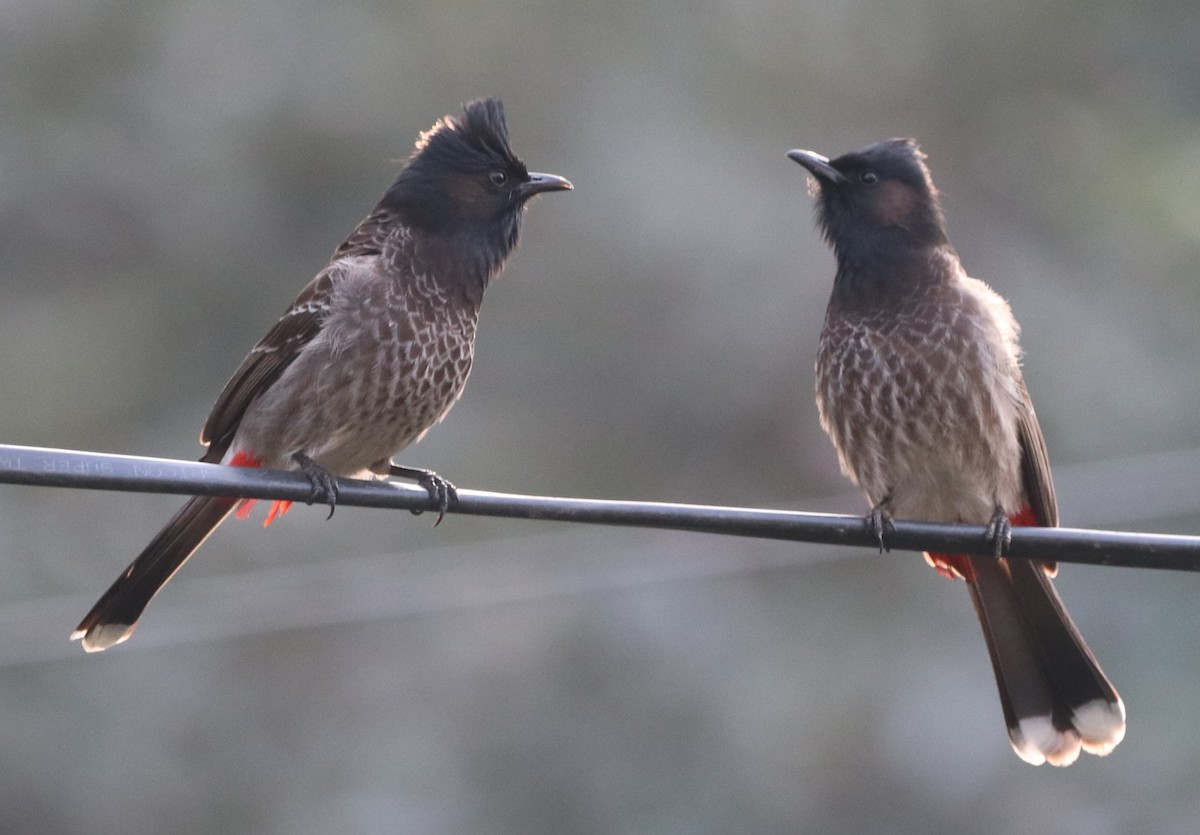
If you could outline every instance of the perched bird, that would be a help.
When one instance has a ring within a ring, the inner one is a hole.
[[[988,645],[1012,745],[1019,757],[1032,764],[1070,765],[1082,750],[1102,756],[1110,752],[1125,735],[1125,708],[1071,620],[1051,582],[1055,565],[1000,557],[1013,525],[1057,526],[1058,514],[1044,439],[1019,367],[1018,326],[1006,301],[984,283],[966,274],[948,238],[937,192],[918,146],[910,139],[890,139],[832,160],[806,149],[788,152],[815,179],[818,225],[835,252],[837,269],[819,345],[816,389],[821,423],[837,450],[843,470],[863,488],[874,507],[866,521],[883,542],[892,515],[916,520],[987,525],[996,558],[932,553],[925,556],[942,575],[966,580]]]
[[[390,457],[421,438],[457,402],[471,368],[477,320],[484,291],[517,245],[525,203],[539,193],[573,188],[565,178],[529,171],[511,149],[503,107],[495,98],[467,103],[461,115],[444,117],[425,133],[376,207],[336,249],[329,261],[247,356],[218,397],[200,436],[208,448],[201,461],[239,466],[302,469],[314,483],[314,497],[334,505],[337,477],[400,476],[417,479],[445,511],[454,488],[431,471],[393,466]],[[236,498],[197,496],[184,505],[93,607],[72,635],[90,653],[128,640],[145,606],[240,501]],[[290,502],[274,502],[265,524],[288,510]],[[246,501],[237,514],[247,516],[253,501]]]

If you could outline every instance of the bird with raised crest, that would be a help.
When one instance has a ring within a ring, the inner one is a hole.
[[[374,209],[334,251],[333,256],[244,360],[220,394],[204,426],[200,441],[209,448],[201,461],[236,466],[300,469],[313,483],[312,499],[335,506],[337,477],[399,476],[417,480],[443,514],[455,497],[453,486],[432,471],[393,465],[391,457],[421,438],[458,400],[471,368],[478,317],[483,294],[517,244],[525,205],[536,194],[573,188],[567,179],[530,171],[512,151],[502,103],[490,98],[468,103],[460,115],[444,117],[419,137],[415,149]],[[147,604],[231,512],[247,516],[254,501],[198,495],[187,502],[104,594],[71,635],[91,653],[128,640]],[[264,524],[287,512],[292,502],[275,501]]]

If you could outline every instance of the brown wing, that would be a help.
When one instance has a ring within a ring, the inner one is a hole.
[[[382,255],[386,239],[398,222],[396,214],[378,205],[336,249],[329,265],[304,288],[285,313],[247,356],[221,392],[207,419],[201,434],[201,443],[210,446],[202,460],[216,462],[223,457],[249,404],[278,378],[305,346],[319,333],[325,317],[333,287],[344,274],[343,258]]]
[[[1028,393],[1022,381],[1021,386],[1022,398],[1019,419],[1018,431],[1022,452],[1022,477],[1026,495],[1040,526],[1057,527],[1059,520],[1056,500],[1045,441]]]
[[[377,256],[382,254],[386,238],[399,222],[399,218],[390,210],[382,206],[377,206],[334,251],[331,262],[345,257],[364,256]]]
[[[207,419],[201,434],[201,443],[209,445],[209,450],[203,458],[207,461],[219,461],[226,451],[249,404],[276,380],[301,351],[319,332],[328,308],[333,287],[345,271],[342,265],[334,263],[317,275],[304,289],[274,326],[251,350],[221,392]]]

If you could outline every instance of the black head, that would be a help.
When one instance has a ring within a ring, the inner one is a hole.
[[[807,169],[815,180],[819,190],[817,206],[818,222],[823,234],[841,257],[860,247],[873,250],[945,245],[947,241],[938,195],[924,161],[925,157],[913,139],[888,139],[832,160],[811,151],[793,150],[787,155]]]
[[[488,248],[487,261],[499,265],[518,240],[522,210],[529,199],[542,192],[572,189],[571,182],[553,175],[530,172],[510,147],[503,105],[498,99],[490,98],[468,102],[460,116],[444,116],[420,136],[413,151],[382,202],[399,213],[406,225],[453,238],[478,238],[476,245]]]

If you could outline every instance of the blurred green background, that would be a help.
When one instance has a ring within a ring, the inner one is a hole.
[[[1027,375],[1055,463],[1065,524],[1186,532],[1200,528],[1200,284],[1200,6],[1192,2],[857,2],[558,0],[300,3],[156,0],[9,0],[0,5],[0,442],[196,458],[196,433],[228,374],[382,192],[419,131],[470,97],[503,97],[516,150],[532,167],[571,177],[577,191],[534,201],[520,249],[486,301],[473,380],[450,418],[404,457],[470,488],[862,512],[816,422],[811,368],[833,262],[814,230],[804,174],[783,152],[797,145],[836,154],[891,135],[916,135],[925,146],[965,266],[1008,297],[1024,327]],[[267,534],[255,523],[229,523],[155,602],[131,644],[88,658],[66,639],[75,623],[180,502],[177,498],[1,487],[0,504],[0,814],[5,832],[522,833],[1063,832],[1194,831],[1200,818],[1200,583],[1190,575],[1066,567],[1059,588],[1129,707],[1129,737],[1113,755],[1062,771],[1023,765],[1009,749],[985,649],[964,588],[940,580],[917,556],[452,516],[439,528],[403,512],[297,510]]]

